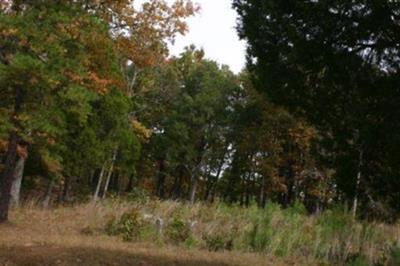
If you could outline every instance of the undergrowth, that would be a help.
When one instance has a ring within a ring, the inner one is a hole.
[[[184,203],[149,201],[137,203],[107,202],[96,205],[94,208],[102,208],[102,212],[108,214],[102,219],[103,224],[94,224],[84,230],[92,232],[96,230],[110,235],[119,236],[126,241],[155,241],[161,244],[181,245],[191,248],[207,249],[213,251],[234,250],[248,252],[255,252],[282,257],[296,257],[328,265],[400,265],[400,231],[399,226],[363,222],[354,220],[350,214],[340,208],[328,210],[317,216],[308,216],[303,206],[297,203],[293,208],[283,209],[272,203],[268,204],[264,210],[254,206],[247,208],[222,204],[207,205],[197,204],[191,206]]]

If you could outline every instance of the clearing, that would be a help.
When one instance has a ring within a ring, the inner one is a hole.
[[[151,243],[127,243],[116,237],[111,237],[103,235],[85,235],[80,232],[87,224],[87,219],[88,212],[87,208],[68,208],[64,207],[50,210],[42,210],[32,206],[15,210],[11,213],[10,224],[0,225],[0,264],[9,266],[16,265],[205,265],[209,266],[216,265],[297,265],[296,262],[283,261],[279,259],[257,254],[230,252],[213,252],[168,246],[162,246]]]

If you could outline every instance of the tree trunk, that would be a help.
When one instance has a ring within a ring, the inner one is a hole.
[[[165,170],[165,161],[164,159],[160,159],[158,163],[159,165],[158,177],[157,184],[157,195],[160,199],[164,199],[164,195],[165,177],[166,179]]]
[[[180,198],[181,196],[181,182],[183,175],[180,174],[182,173],[177,173],[179,174],[175,177],[173,187],[172,195],[171,195],[173,200],[176,200]]]
[[[145,172],[146,162],[146,155],[145,157],[146,152],[147,151],[142,149],[140,158],[138,162],[134,167],[136,168],[136,171],[130,177],[129,183],[127,188],[128,192],[132,191],[135,186],[139,188],[140,184],[144,178],[143,177],[143,173]]]
[[[70,193],[70,187],[72,178],[68,176],[66,178],[65,176],[64,185],[62,191],[61,198],[61,202],[66,202],[70,201],[70,196],[69,191]]]
[[[197,189],[198,181],[197,175],[192,175],[191,180],[191,184],[190,197],[189,199],[191,204],[194,204],[195,202],[195,198]]]
[[[202,163],[206,145],[205,137],[203,135],[200,139],[197,150],[197,155],[196,166],[194,170],[195,171],[191,171],[191,187],[190,191],[189,198],[191,204],[194,204],[198,183],[200,168]]]
[[[315,215],[320,215],[321,213],[321,205],[319,199],[317,199],[315,211]]]
[[[205,189],[204,198],[203,196],[204,201],[208,201],[207,200],[210,194],[210,191],[212,187],[213,182],[213,178],[211,172],[212,172],[211,168],[209,168],[206,175]]]
[[[245,198],[245,205],[247,208],[250,204],[250,182],[251,174],[250,172],[246,179],[245,186],[245,192],[246,190],[245,195],[246,193]]]
[[[133,189],[134,183],[133,185],[134,181],[134,174],[132,174],[129,176],[129,180],[125,190],[125,192],[129,192],[128,193],[132,191]]]
[[[45,209],[49,207],[52,195],[53,189],[55,183],[54,179],[51,179],[48,186],[45,197],[42,204],[43,208],[45,208]]]
[[[178,171],[177,175],[174,180],[173,189],[172,193],[171,194],[172,199],[175,200],[179,199],[181,196],[181,192],[182,182],[184,175],[184,169],[182,166],[178,166],[177,172]]]
[[[100,170],[96,169],[91,171],[90,170],[90,174],[89,172],[87,183],[88,181],[87,185],[91,187],[92,189],[93,187],[95,178],[96,178],[97,175],[98,177],[98,171]]]
[[[25,163],[26,159],[22,156],[20,156],[16,164],[14,174],[14,180],[12,184],[11,192],[11,196],[10,203],[12,207],[17,207],[19,206],[20,198],[20,193],[23,176]]]
[[[295,174],[293,170],[292,162],[289,162],[288,166],[288,171],[286,175],[286,182],[287,190],[284,194],[283,199],[283,207],[286,208],[287,208],[293,204],[294,198],[294,190]]]
[[[14,128],[10,133],[9,138],[8,147],[6,152],[4,169],[0,180],[1,184],[0,193],[0,223],[4,223],[8,221],[8,215],[10,202],[11,192],[12,185],[14,177],[15,169],[17,162],[17,150],[20,139],[18,135],[17,130],[20,126],[17,117],[21,110],[21,106],[23,101],[23,90],[20,88],[16,88],[15,97],[14,110],[10,118]]]
[[[113,174],[112,169],[111,167],[110,169],[107,176],[103,192],[102,197],[104,199],[106,198],[106,194],[107,194],[110,181],[111,178]]]
[[[99,196],[100,189],[101,185],[105,170],[105,163],[104,163],[100,172],[99,177],[97,183],[96,189],[93,196],[93,200],[96,201],[98,200]]]
[[[120,179],[120,175],[119,171],[116,171],[113,176],[112,181],[113,181],[112,184],[112,190],[116,192],[118,196],[120,192],[119,179]]]
[[[241,178],[240,191],[239,205],[242,207],[243,205],[244,207],[245,199],[245,178]]]
[[[206,184],[206,188],[203,200],[205,201],[209,201],[208,200],[210,196],[211,191],[213,182],[213,176],[209,173],[207,177]]]
[[[228,181],[227,185],[224,190],[223,199],[228,202],[232,203],[237,201],[237,182],[240,181],[241,175],[241,169],[239,165],[240,157],[239,153],[235,152],[232,159],[230,175],[229,173],[228,177]]]
[[[117,153],[117,147],[114,151],[113,156],[110,167],[108,173],[108,174],[104,188],[103,194],[102,197],[104,200],[106,197],[106,196],[108,189],[111,177],[113,173],[114,164],[116,159]]]
[[[352,208],[352,214],[354,218],[355,218],[357,214],[358,202],[359,192],[362,175],[363,157],[363,151],[364,150],[360,149],[359,156],[359,161],[357,174],[355,190]]]
[[[266,195],[265,191],[266,187],[266,180],[265,176],[262,176],[260,191],[259,206],[259,207],[264,208],[266,204]]]
[[[212,175],[209,176],[213,179],[210,180],[212,181],[210,185],[210,193],[208,197],[206,199],[207,201],[214,202],[214,198],[216,193],[216,187],[221,175],[223,166],[225,162],[225,156],[226,152],[225,152],[220,163],[215,177],[212,177]]]
[[[214,203],[216,195],[217,192],[215,187],[213,187],[211,191],[209,202],[212,203]]]
[[[8,222],[8,216],[10,201],[12,184],[13,182],[15,170],[17,162],[17,147],[19,138],[16,132],[12,132],[9,139],[7,152],[6,153],[5,167],[3,173],[1,177],[1,182],[0,205],[0,223]]]

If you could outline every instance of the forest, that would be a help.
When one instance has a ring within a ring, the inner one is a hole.
[[[204,246],[212,251],[228,250],[255,251],[278,257],[303,256],[302,266],[324,261],[332,265],[399,265],[400,257],[400,85],[400,2],[388,0],[326,0],[232,0],[232,7],[238,14],[236,29],[239,37],[247,43],[247,66],[238,74],[226,66],[210,59],[201,47],[189,46],[178,56],[171,56],[167,45],[188,32],[187,19],[201,13],[201,5],[185,0],[178,0],[173,4],[163,0],[148,0],[139,6],[128,0],[0,0],[0,224],[29,221],[30,203],[41,216],[70,208],[77,217],[94,211],[101,212],[102,230],[113,236],[120,235],[126,241],[158,238],[165,233],[164,243],[184,242],[188,246]],[[146,265],[232,265],[228,262],[169,264],[165,262]],[[148,212],[158,218],[153,229],[145,227]],[[85,219],[84,235],[99,234]],[[4,238],[0,243],[0,261],[6,244]],[[113,209],[120,211],[112,218],[104,216]],[[175,217],[163,230],[167,217]],[[319,243],[321,252],[310,249]],[[355,233],[350,245],[346,237]],[[187,226],[188,217],[197,221]],[[261,259],[253,264],[268,265]],[[331,239],[339,240],[334,248]],[[103,265],[88,261],[86,265]],[[320,242],[313,238],[321,233]],[[130,265],[120,260],[117,265]],[[339,248],[346,244],[346,252]],[[206,227],[214,222],[216,227]]]

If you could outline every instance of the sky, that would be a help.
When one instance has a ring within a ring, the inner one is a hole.
[[[193,17],[188,19],[189,32],[184,36],[178,36],[173,46],[170,46],[171,54],[178,55],[183,51],[184,47],[194,44],[196,47],[204,49],[206,58],[214,60],[221,64],[229,65],[231,70],[236,73],[240,72],[245,67],[245,42],[239,40],[235,29],[237,14],[231,7],[232,0],[193,0],[194,3],[198,3],[201,7],[200,13]],[[173,3],[173,0],[168,1]]]

